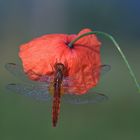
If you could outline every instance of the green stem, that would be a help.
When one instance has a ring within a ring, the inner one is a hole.
[[[135,83],[136,87],[137,87],[139,92],[140,92],[140,85],[139,85],[135,76],[126,58],[124,54],[119,45],[113,37],[113,36],[110,35],[106,33],[98,31],[91,31],[93,32],[88,32],[84,34],[83,34],[76,38],[67,45],[71,48],[72,48],[74,43],[80,39],[81,38],[88,35],[93,34],[102,35],[110,39],[113,43],[121,55],[121,56],[123,59],[128,69],[131,76]]]

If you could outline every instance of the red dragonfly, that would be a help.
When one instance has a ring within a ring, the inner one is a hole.
[[[19,77],[19,78],[24,80],[25,81],[29,83],[27,84],[19,84],[21,83],[13,84],[8,84],[6,88],[11,91],[16,92],[23,95],[32,97],[39,100],[48,101],[52,99],[52,121],[53,127],[55,127],[57,123],[60,110],[60,101],[61,99],[69,103],[75,104],[79,104],[94,103],[100,102],[105,100],[109,98],[105,95],[97,92],[89,92],[85,94],[79,95],[76,94],[73,90],[69,90],[72,86],[73,81],[74,79],[73,78],[68,76],[66,77],[64,77],[64,73],[65,69],[64,65],[62,63],[58,63],[54,66],[55,70],[55,74],[54,72],[53,76],[48,76],[48,75],[40,77],[41,78],[37,81],[33,81],[28,79],[26,75],[22,68],[18,65],[14,63],[7,63],[5,66],[7,70],[15,76]],[[97,73],[96,74],[100,72],[100,76],[107,72],[111,69],[110,65],[102,65],[99,67],[94,69],[93,74]]]

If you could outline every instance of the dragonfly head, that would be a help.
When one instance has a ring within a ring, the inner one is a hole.
[[[65,66],[61,63],[57,63],[54,65],[55,71],[61,71],[64,75],[66,71],[66,70]]]

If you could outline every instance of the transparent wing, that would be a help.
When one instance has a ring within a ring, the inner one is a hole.
[[[28,77],[26,76],[24,71],[23,71],[22,67],[14,63],[7,63],[5,66],[6,69],[13,75],[25,81],[29,81]]]
[[[5,87],[9,90],[15,92],[22,95],[29,96],[36,99],[41,100],[47,101],[51,99],[51,96],[48,90],[48,86],[42,85],[37,86],[37,85],[20,84],[19,84],[9,84]]]
[[[107,100],[109,98],[105,95],[100,93],[94,92],[89,92],[91,93],[87,93],[82,95],[68,94],[64,94],[62,97],[62,98],[64,101],[64,102],[72,104],[88,104],[93,103],[93,104]]]
[[[52,81],[53,77],[51,76],[40,76],[40,79],[38,81],[34,81],[30,80],[23,70],[23,68],[21,66],[14,63],[7,63],[5,66],[5,67],[11,74],[24,81],[32,83],[36,83],[45,82],[45,84],[48,83],[48,84]]]
[[[84,90],[86,87],[87,86],[83,83],[82,85],[78,85],[76,84],[77,80],[77,79],[74,78],[76,77],[64,77],[63,82],[63,87],[64,91],[71,94],[72,92],[72,94],[77,92],[77,89],[82,90]],[[93,71],[93,76],[92,74],[93,78],[96,77],[101,77],[107,73],[111,68],[111,66],[109,65],[100,65],[102,66],[96,67]]]

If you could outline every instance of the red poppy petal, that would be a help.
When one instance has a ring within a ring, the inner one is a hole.
[[[92,48],[94,46],[95,47],[99,47],[101,44],[97,38],[96,35],[90,34],[92,35],[88,35],[84,37],[83,37],[76,42],[75,44],[77,44],[87,46]],[[92,31],[93,30],[87,28],[82,30],[78,33],[78,37],[79,36],[81,35]]]

